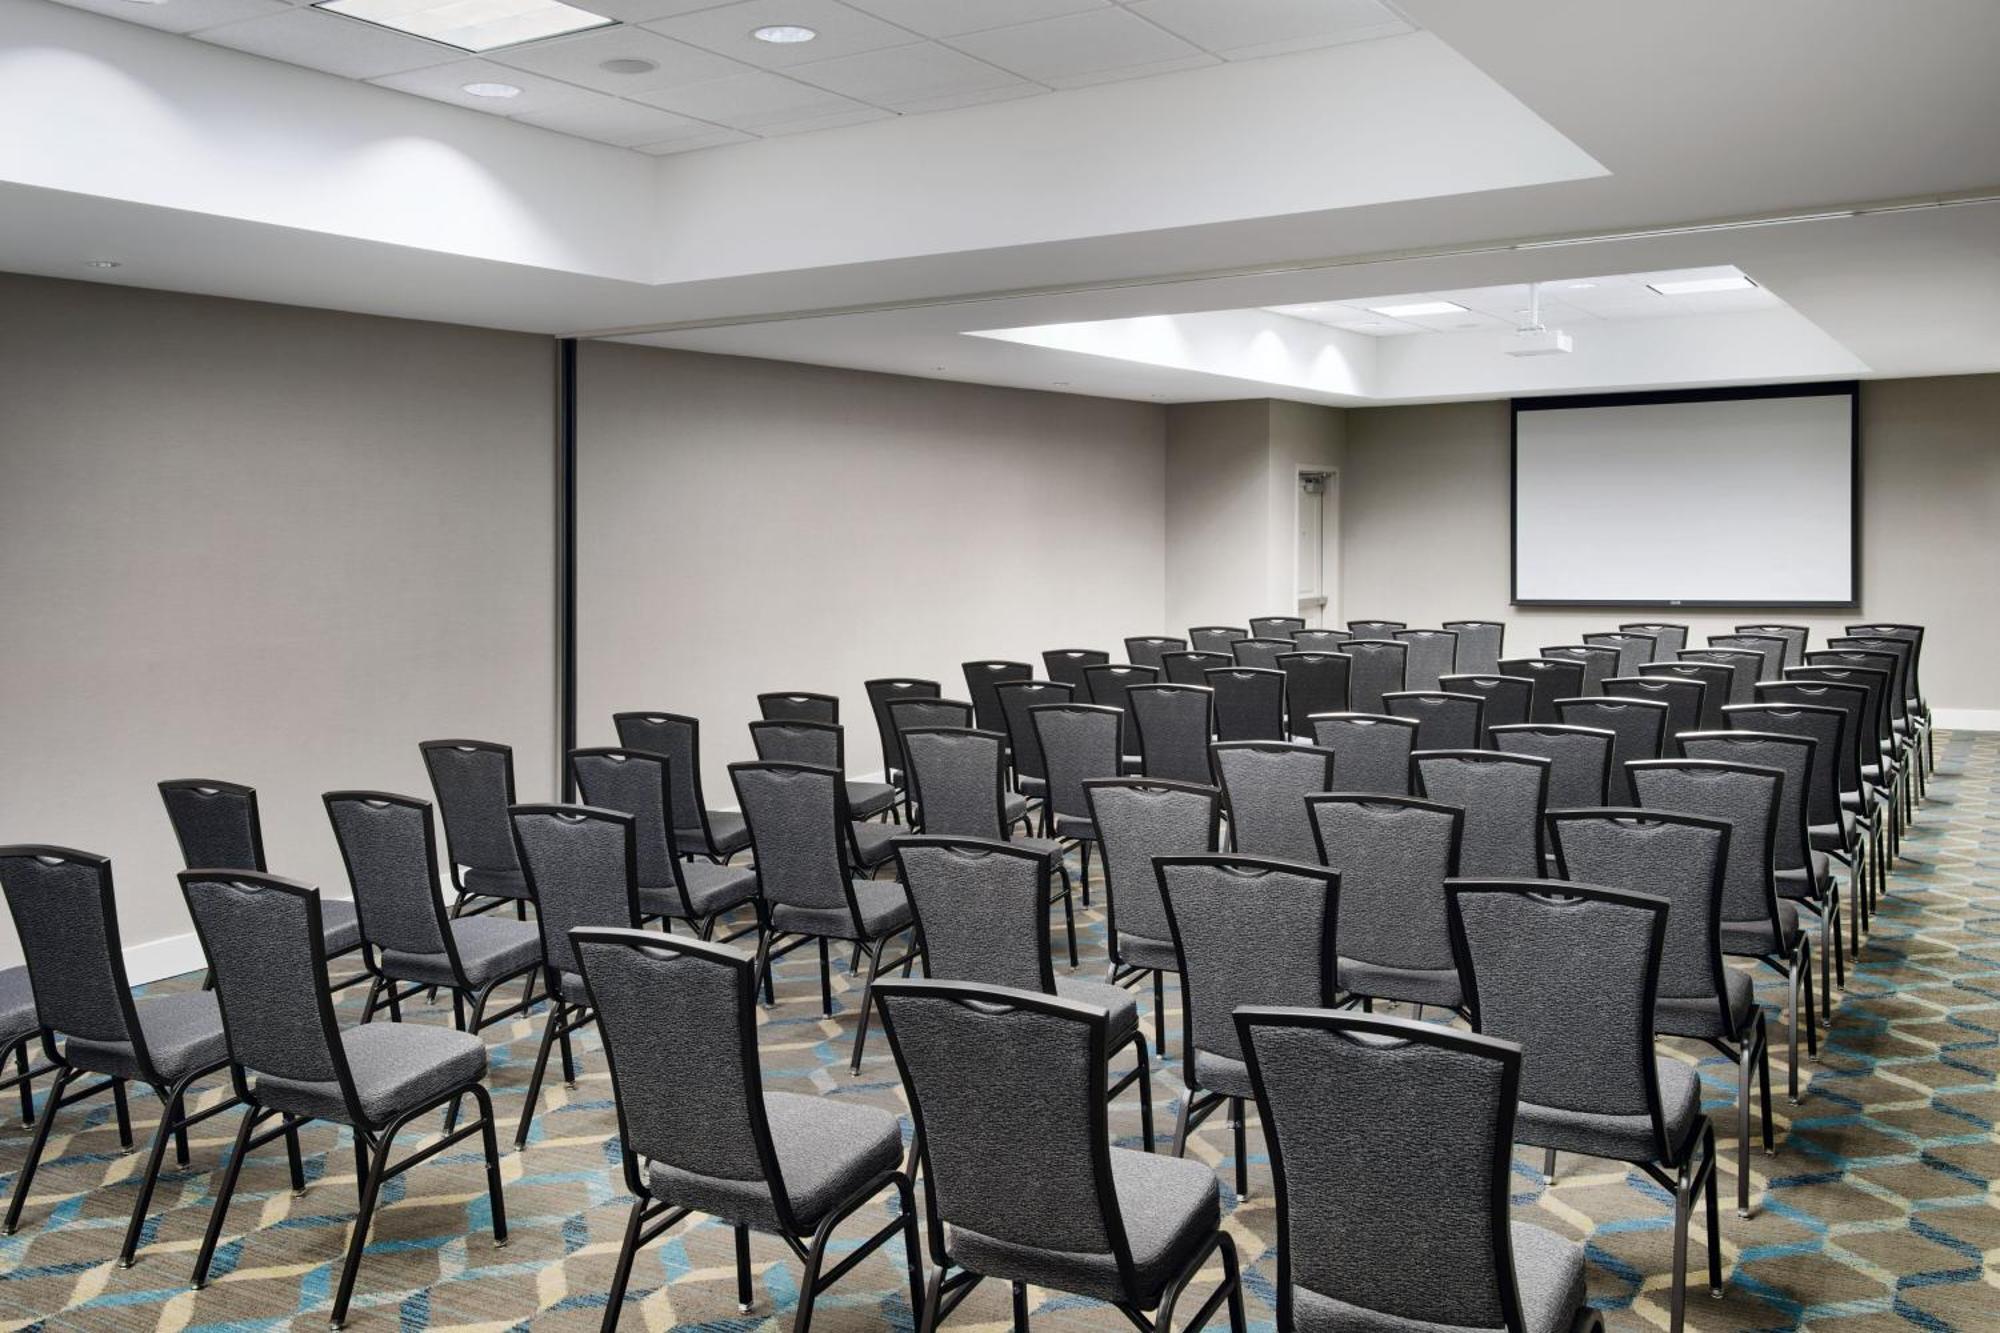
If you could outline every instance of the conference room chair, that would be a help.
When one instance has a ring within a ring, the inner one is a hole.
[[[1455,633],[1441,629],[1406,629],[1393,632],[1393,638],[1406,646],[1404,689],[1422,691],[1439,689],[1439,678],[1456,670],[1457,638]]]
[[[1643,762],[1631,766],[1638,806],[1701,816],[1729,824],[1719,938],[1725,955],[1762,961],[1787,979],[1786,1017],[1789,1033],[1788,1101],[1795,1106],[1799,1099],[1798,1044],[1803,1031],[1809,1056],[1817,1057],[1815,996],[1810,966],[1810,936],[1800,925],[1796,906],[1777,897],[1774,868],[1778,822],[1783,810],[1784,771],[1733,759],[1692,758]],[[1744,746],[1731,738],[1747,733],[1722,733],[1712,738],[1717,748],[1740,756]]]
[[[539,930],[534,924],[492,914],[451,917],[442,898],[431,804],[420,799],[384,792],[351,790],[324,793],[322,800],[346,871],[374,979],[360,1020],[367,1024],[382,1006],[399,1022],[402,1001],[436,986],[452,995],[455,1026],[471,1032],[528,1011],[535,1002],[535,987],[543,962]],[[488,1013],[487,1008],[500,988],[516,980],[524,985],[519,1001]]]
[[[1034,678],[1035,674],[1032,664],[1003,660],[983,660],[961,664],[969,697],[974,709],[974,723],[980,730],[1005,732],[1005,724],[995,687],[1003,683],[1026,681]]]
[[[1171,1330],[1182,1292],[1219,1253],[1223,1279],[1184,1325],[1199,1329],[1226,1302],[1232,1333],[1246,1333],[1237,1252],[1224,1229],[1214,1176],[1202,1165],[1112,1146],[1105,1101],[1111,1016],[1102,1008],[1030,991],[935,980],[885,982],[878,993],[882,1017],[909,1103],[922,1175],[930,1261],[920,1327],[934,1331],[985,1278],[1010,1284],[1013,1329],[1027,1333],[1030,1285],[1112,1304],[1138,1329]]]
[[[1450,941],[1444,892],[1445,882],[1457,876],[1464,811],[1424,800],[1346,793],[1314,794],[1304,798],[1320,862],[1340,875],[1338,986],[1370,1011],[1377,1000],[1415,1004],[1418,1018],[1426,1005],[1454,1012],[1463,1009],[1460,981]]]
[[[895,757],[892,779],[904,796],[902,821],[913,826],[917,821],[914,793],[909,782],[907,759],[903,752],[902,734],[910,729],[947,727],[970,728],[974,725],[974,708],[969,702],[945,699],[937,695],[924,697],[905,697],[885,700],[881,708],[888,727],[886,746],[893,744]],[[870,869],[887,861],[890,854],[883,838],[895,834],[886,830],[875,835],[869,853],[863,856]]]
[[[1925,743],[1927,769],[1935,768],[1934,739],[1930,707],[1920,681],[1920,665],[1925,627],[1891,622],[1876,622],[1845,626],[1848,636],[1868,638],[1890,638],[1903,640],[1911,645],[1907,683],[1907,705],[1920,721],[1920,733]]]
[[[1530,723],[1492,728],[1494,747],[1498,752],[1542,758],[1549,762],[1548,806],[1554,810],[1603,806],[1607,801],[1615,733],[1604,728]]]
[[[724,865],[749,846],[748,832],[740,812],[711,809],[705,801],[701,770],[699,720],[690,716],[656,712],[634,711],[614,714],[614,726],[621,748],[666,756],[668,763],[670,805],[676,848],[683,857],[701,857]],[[451,826],[447,815],[446,824],[448,838]]]
[[[238,869],[262,872],[267,870],[256,789],[249,786],[209,779],[176,779],[158,784],[186,869]],[[330,898],[322,903],[322,919],[328,931],[324,944],[329,958],[343,957],[363,948],[355,903]],[[334,983],[335,991],[373,981],[373,975],[365,966],[360,972]],[[204,980],[204,989],[213,983],[211,978]]]
[[[1687,661],[1645,663],[1637,673],[1641,679],[1676,679],[1701,684],[1702,690],[1697,727],[1703,731],[1723,728],[1723,709],[1730,704],[1736,671],[1732,665],[1710,662]]]
[[[1339,650],[1350,657],[1350,710],[1358,712],[1383,714],[1383,696],[1406,688],[1408,645],[1393,639],[1356,639],[1343,642]]]
[[[226,1036],[226,1062],[243,1111],[191,1277],[194,1288],[204,1288],[244,1162],[255,1149],[281,1136],[286,1144],[294,1193],[305,1190],[297,1131],[314,1120],[344,1127],[352,1132],[359,1202],[329,1316],[334,1330],[344,1326],[374,1213],[389,1180],[476,1135],[481,1141],[491,1228],[497,1250],[509,1235],[491,1098],[484,1084],[488,1066],[485,1043],[470,1033],[428,1024],[340,1024],[329,998],[320,893],[310,886],[256,872],[197,870],[180,874],[181,888],[216,985]],[[443,1136],[392,1162],[397,1137],[421,1118],[448,1104],[454,1117]],[[478,1112],[469,1123],[455,1124],[456,1108],[469,1096]]]
[[[1346,622],[1349,639],[1388,639],[1397,632],[1408,628],[1407,622],[1388,620],[1350,620]]]
[[[1639,675],[1627,677],[1615,677],[1602,683],[1605,696],[1661,703],[1666,709],[1658,757],[1674,758],[1680,755],[1679,738],[1682,733],[1703,729],[1702,722],[1706,690],[1704,682],[1665,675]]]
[[[56,1071],[55,1063],[36,1060],[30,1048],[39,1046],[41,1026],[34,1000],[32,985],[25,964],[0,970],[0,1092],[16,1088],[21,1102],[21,1126],[33,1128],[36,1118],[33,1081]]]
[[[1188,639],[1191,650],[1224,654],[1233,657],[1233,646],[1237,640],[1251,637],[1249,629],[1226,626],[1204,626],[1191,628],[1188,632]]]
[[[1669,711],[1667,703],[1648,699],[1604,696],[1557,701],[1558,716],[1563,725],[1594,728],[1613,732],[1613,739],[1608,800],[1614,806],[1634,805],[1627,765],[1634,761],[1659,759],[1665,740]]]
[[[1495,674],[1459,673],[1440,677],[1439,689],[1450,694],[1474,696],[1482,701],[1482,735],[1477,744],[1482,748],[1492,748],[1492,731],[1497,726],[1525,724],[1530,720],[1535,684],[1531,679]]]
[[[1089,873],[1091,853],[1098,836],[1091,819],[1085,783],[1124,775],[1124,712],[1098,705],[1042,705],[1029,711],[1048,771],[1048,792],[1042,814],[1041,836],[1076,842],[1080,855],[1080,891],[1084,905],[1089,906]]]
[[[1278,1329],[1495,1329],[1601,1333],[1603,1317],[1586,1305],[1585,1247],[1533,1224],[1510,1221],[1511,1166],[1523,1057],[1517,1044],[1418,1022],[1303,1009],[1251,1006],[1234,1015],[1270,1146],[1279,1235],[1275,1292]],[[1410,1212],[1453,1221],[1425,1229],[1421,1243],[1412,1245]]]
[[[1278,657],[1277,666],[1285,675],[1285,705],[1287,734],[1292,737],[1305,738],[1311,733],[1310,719],[1314,714],[1346,712],[1349,704],[1349,681],[1352,661],[1344,652],[1291,651]]]
[[[1252,638],[1283,639],[1289,641],[1296,632],[1306,628],[1306,619],[1296,616],[1251,617],[1248,624]]]
[[[1227,1106],[1233,1135],[1235,1190],[1238,1200],[1249,1197],[1247,1132],[1243,1106],[1256,1097],[1232,1014],[1244,1004],[1333,1008],[1337,989],[1336,925],[1339,907],[1339,874],[1322,866],[1259,858],[1214,855],[1155,858],[1155,870],[1173,931],[1183,996],[1182,1089],[1171,1156],[1184,1157],[1188,1136],[1218,1109]]]
[[[1111,982],[1054,975],[1047,907],[1051,890],[1050,861],[1043,855],[988,839],[922,836],[898,840],[898,868],[911,902],[926,978],[1010,988],[1063,998],[1102,1009],[1108,1014],[1107,1057],[1115,1060],[1128,1046],[1133,1054],[1133,1067],[1105,1089],[1107,1102],[1136,1084],[1145,1151],[1154,1150],[1154,1128],[1150,1068],[1135,995]]]
[[[1554,705],[1556,699],[1582,696],[1584,664],[1572,660],[1548,658],[1515,658],[1501,661],[1499,668],[1503,675],[1531,680],[1533,689],[1528,722],[1553,724],[1558,721]]]
[[[1651,661],[1658,662],[1673,661],[1678,653],[1687,647],[1690,631],[1686,624],[1667,622],[1634,622],[1621,624],[1617,628],[1622,632],[1649,635],[1655,639],[1655,654]]]
[[[1214,692],[1207,687],[1170,684],[1135,685],[1128,693],[1128,717],[1134,732],[1134,745],[1139,755],[1138,771],[1152,778],[1203,783],[1211,782],[1209,746],[1214,730]]]
[[[1234,664],[1242,667],[1278,670],[1280,656],[1293,652],[1296,645],[1288,638],[1263,638],[1254,637],[1237,640],[1231,647]]]
[[[1164,673],[1165,665],[1162,659],[1166,653],[1183,651],[1188,647],[1185,639],[1168,636],[1127,637],[1124,642],[1128,661],[1135,665],[1149,666]]]
[[[531,896],[518,861],[506,813],[516,799],[511,746],[467,739],[425,741],[419,744],[445,831],[447,863],[455,893],[452,915],[490,911],[511,902],[517,919],[524,920]]]
[[[899,1233],[904,1239],[913,1317],[921,1310],[921,1256],[914,1196],[902,1167],[903,1141],[898,1116],[845,1100],[764,1089],[755,1012],[758,963],[730,946],[641,931],[586,926],[575,931],[573,944],[591,1006],[599,1016],[616,1109],[619,1164],[631,1204],[600,1327],[607,1333],[617,1328],[638,1252],[698,1212],[715,1218],[733,1230],[738,1312],[749,1315],[755,1300],[751,1231],[775,1235],[800,1262],[794,1330],[807,1331],[819,1295]],[[837,1228],[888,1191],[898,1205],[885,1224],[857,1246],[836,1239]],[[829,1251],[840,1251],[840,1260],[828,1270]]]
[[[1198,651],[1190,650],[1169,652],[1162,655],[1162,667],[1166,683],[1201,686],[1206,686],[1205,674],[1209,670],[1225,668],[1235,665],[1233,654],[1227,651]]]
[[[1334,790],[1386,795],[1409,795],[1410,757],[1415,748],[1417,725],[1414,720],[1381,714],[1344,712],[1311,716],[1313,745],[1333,751],[1335,757]]]
[[[1009,803],[1021,800],[1005,788],[1005,739],[1000,734],[975,730],[926,728],[905,731],[903,739],[918,807],[924,814],[920,832],[935,837],[970,839],[1011,846],[1022,854],[1039,858],[1051,872],[1044,883],[1043,916],[1057,902],[1063,908],[1070,966],[1074,968],[1078,961],[1072,890],[1062,844],[1058,840],[1013,835],[1019,817]],[[906,839],[900,837],[893,842],[899,865],[905,863],[900,850]]]
[[[890,703],[901,700],[941,698],[942,692],[939,682],[918,678],[877,678],[864,682],[864,691],[875,719],[884,766],[883,778],[902,791],[905,787],[905,779],[895,724],[888,709]],[[621,737],[627,745],[634,743]]]
[[[760,908],[755,867],[683,861],[676,853],[667,808],[671,763],[663,756],[612,748],[572,750],[569,765],[582,804],[632,816],[635,845],[637,894],[642,918],[660,918],[670,929],[677,921],[704,939],[712,938],[721,918],[744,907]],[[723,938],[725,942],[758,932],[759,923],[755,920]],[[767,727],[823,727],[829,724],[771,723]]]
[[[1868,813],[1876,862],[1870,886],[1871,899],[1881,891],[1894,858],[1900,854],[1900,795],[1886,697],[1892,673],[1876,667],[1813,660],[1822,654],[1808,653],[1808,665],[1786,670],[1787,680],[1858,686],[1866,697],[1855,719],[1860,788],[1843,791],[1843,803]]]
[[[1851,886],[1851,944],[1858,955],[1861,931],[1868,928],[1878,884],[1887,871],[1882,844],[1881,805],[1872,786],[1862,777],[1863,751],[1868,735],[1868,690],[1861,684],[1794,674],[1815,672],[1816,667],[1789,668],[1785,681],[1759,683],[1758,702],[1796,707],[1826,707],[1842,713],[1842,724],[1834,748],[1837,773],[1836,819],[1824,818],[1824,806],[1818,806],[1809,828],[1809,846],[1848,866]],[[1776,718],[1768,723],[1775,730],[1800,729],[1806,723]]]
[[[1710,1294],[1719,1298],[1723,1289],[1714,1128],[1701,1107],[1700,1079],[1692,1065],[1656,1053],[1654,1031],[1670,906],[1657,897],[1574,884],[1458,881],[1447,888],[1452,937],[1474,1032],[1515,1043],[1523,1052],[1513,1141],[1545,1150],[1544,1174],[1553,1181],[1558,1151],[1637,1165],[1673,1202],[1669,1333],[1680,1333],[1685,1324],[1688,1235],[1697,1203],[1705,1207]]]
[[[1636,675],[1639,667],[1654,660],[1658,651],[1658,641],[1655,636],[1620,630],[1622,631],[1589,633],[1582,636],[1584,646],[1610,647],[1619,654],[1613,676],[1628,677]]]
[[[1032,802],[1045,795],[1047,784],[1045,762],[1031,718],[1031,710],[1041,705],[1072,702],[1077,694],[1073,687],[1047,681],[1027,681],[1002,684],[995,691],[999,697],[1007,734],[1015,789]]]
[[[752,833],[752,850],[767,918],[757,963],[767,1004],[773,1000],[771,973],[777,959],[809,943],[818,945],[822,1015],[832,1015],[830,941],[858,945],[870,961],[860,1000],[851,1071],[858,1073],[869,1025],[868,1000],[878,976],[886,969],[909,965],[919,953],[907,894],[899,882],[866,877],[855,861],[839,773],[811,766],[756,762],[730,765],[730,776]],[[905,952],[885,961],[883,955],[891,941],[909,934]]]
[[[1332,790],[1335,757],[1331,750],[1288,742],[1236,741],[1216,743],[1211,749],[1213,767],[1222,792],[1231,848],[1238,854],[1314,864],[1319,861],[1304,801],[1305,796]]]
[[[767,719],[748,724],[754,751],[758,760],[809,764],[846,771],[843,727],[836,723],[789,719]],[[897,788],[890,783],[844,779],[851,813],[856,820],[892,817],[900,798]],[[702,863],[690,863],[690,871],[701,867]]]
[[[1762,665],[1757,674],[1757,680],[1778,679],[1788,663],[1788,659],[1795,650],[1788,636],[1740,633],[1708,636],[1708,647],[1713,648],[1756,653],[1762,657]]]
[[[1457,652],[1453,670],[1457,674],[1491,675],[1498,673],[1500,660],[1503,650],[1505,626],[1499,622],[1479,620],[1452,620],[1442,622],[1441,628],[1455,633]]]
[[[1543,817],[1547,811],[1550,761],[1528,755],[1469,750],[1427,752],[1418,749],[1409,758],[1411,794],[1465,811],[1460,846],[1460,874],[1470,877],[1540,878],[1547,874]]]
[[[1720,940],[1730,823],[1668,811],[1612,808],[1550,813],[1559,877],[1575,884],[1601,886],[1662,899],[1669,907],[1652,1025],[1656,1034],[1701,1040],[1737,1065],[1737,1204],[1739,1215],[1750,1216],[1751,1079],[1758,1077],[1762,1098],[1764,1151],[1773,1152],[1768,1050],[1764,1017],[1748,973],[1726,967]]]
[[[767,721],[800,721],[836,724],[840,723],[840,701],[836,695],[803,691],[764,692],[757,695],[760,718]]]
[[[1913,677],[1916,644],[1906,639],[1893,636],[1859,636],[1851,635],[1827,639],[1827,650],[1850,654],[1858,652],[1882,654],[1895,658],[1895,678],[1891,700],[1892,732],[1912,757],[1921,758],[1920,752],[1928,745],[1928,720],[1913,703]],[[1920,762],[1909,764],[1910,786],[1914,795],[1921,797],[1925,783],[1925,765]],[[1865,659],[1854,658],[1862,665],[1868,664]]]
[[[1110,661],[1109,653],[1101,650],[1081,649],[1045,650],[1043,658],[1048,680],[1066,685],[1087,698],[1087,684],[1083,674],[1087,667],[1106,664]]]
[[[1709,663],[1728,667],[1731,673],[1727,695],[1716,704],[1752,702],[1754,686],[1763,677],[1764,657],[1763,652],[1744,649],[1708,648],[1680,650],[1676,660],[1686,663]]]
[[[1124,756],[1125,763],[1136,769],[1139,763],[1136,732],[1132,725],[1128,693],[1133,686],[1157,684],[1159,672],[1155,668],[1124,664],[1107,664],[1088,668],[1084,672],[1089,703],[1118,708],[1126,717],[1125,738],[1134,752]]]
[[[1601,693],[1602,681],[1619,674],[1620,653],[1618,649],[1588,644],[1547,646],[1541,649],[1541,658],[1545,660],[1566,660],[1578,663],[1582,668],[1582,681],[1576,695],[1569,697],[1593,697]]]
[[[1281,670],[1244,667],[1226,667],[1204,672],[1204,683],[1212,691],[1217,739],[1225,741],[1267,740],[1284,742],[1288,737],[1285,709],[1287,677]]]
[[[120,1252],[121,1267],[132,1266],[168,1141],[174,1141],[178,1165],[189,1165],[189,1128],[238,1103],[235,1094],[193,1114],[187,1105],[194,1085],[224,1070],[229,1060],[216,994],[206,990],[136,998],[132,993],[125,964],[109,858],[48,844],[0,846],[0,881],[29,977],[41,1048],[54,1073],[26,1157],[14,1175],[3,1231],[14,1236],[53,1129],[65,1108],[110,1092],[121,1148],[133,1148],[127,1089],[135,1083],[153,1091],[163,1107],[145,1165],[137,1174],[137,1188]],[[102,1081],[79,1088],[72,1085],[93,1075]]]
[[[1436,689],[1389,692],[1383,696],[1384,709],[1391,716],[1407,717],[1418,722],[1417,749],[1477,749],[1485,746],[1484,700],[1480,695],[1454,693]]]
[[[1354,637],[1350,631],[1339,628],[1308,628],[1296,631],[1291,635],[1295,652],[1312,653],[1337,652],[1340,644]]]
[[[1848,868],[1850,888],[1855,885],[1856,865],[1865,863],[1854,843],[1861,833],[1840,805],[1841,754],[1848,726],[1846,713],[1838,707],[1768,698],[1766,692],[1790,691],[1790,684],[1760,686],[1758,704],[1733,706],[1727,712],[1730,727],[1811,742],[1810,771],[1801,791],[1803,828],[1798,851],[1787,842],[1785,829],[1781,827],[1777,870],[1780,896],[1805,904],[1833,928],[1831,948],[1837,981],[1844,987],[1844,967],[1838,921],[1843,909],[1849,913],[1852,948],[1860,949],[1861,909],[1858,903],[1843,907],[1840,887],[1831,867],[1836,858]],[[1829,998],[1824,1009],[1831,1023],[1833,994],[1822,981],[1822,993]],[[1820,946],[1823,977],[1830,943],[1823,935]]]
[[[1751,635],[1782,638],[1785,642],[1785,652],[1779,668],[1802,665],[1809,645],[1810,628],[1803,625],[1776,623],[1734,625],[1734,633],[1741,635]]]

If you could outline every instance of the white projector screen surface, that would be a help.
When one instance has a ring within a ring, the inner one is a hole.
[[[1853,389],[1835,393],[1565,406],[1516,403],[1514,475],[1514,599],[1515,603],[1781,606],[1855,603]]]

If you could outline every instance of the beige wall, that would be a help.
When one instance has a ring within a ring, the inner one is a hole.
[[[1743,612],[1683,616],[1630,610],[1530,611],[1509,607],[1509,409],[1505,401],[1349,411],[1342,486],[1342,587],[1346,618],[1390,617],[1426,626],[1457,617],[1506,620],[1509,655],[1533,651],[1627,619],[1687,620],[1698,637],[1763,617],[1812,625],[1818,636],[1862,619],[1904,620],[1928,626],[1923,681],[1934,708],[2000,710],[2000,591],[2000,375],[1866,381],[1861,385],[1863,605],[1858,612],[1813,615]],[[1633,530],[1614,522],[1605,526],[1604,541],[1630,539]]]
[[[1122,637],[1160,631],[1164,580],[1164,409],[1156,406],[602,343],[582,348],[579,460],[579,741],[610,744],[614,711],[656,707],[702,718],[705,795],[712,806],[733,806],[725,765],[753,757],[746,729],[760,691],[803,688],[842,696],[850,772],[879,769],[879,744],[861,684],[872,676],[913,675],[939,680],[947,697],[965,698],[962,662],[992,657],[1040,663],[1044,649],[1097,646],[1122,661]]]
[[[514,743],[525,794],[545,793],[553,758],[551,344],[543,338],[0,274],[0,792],[0,841],[67,844],[113,857],[125,943],[138,946],[134,975],[182,970],[198,961],[175,880],[179,857],[153,784],[167,777],[221,777],[258,787],[272,869],[348,894],[319,793],[357,785],[428,795],[417,742],[461,733]],[[0,958],[16,957],[11,923],[0,924]]]

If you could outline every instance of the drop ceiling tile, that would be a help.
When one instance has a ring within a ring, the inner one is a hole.
[[[973,90],[927,98],[917,99],[897,108],[901,113],[910,114],[933,112],[1024,98],[1046,94],[1048,90],[1041,85],[1025,81],[1015,81],[1004,86]]]
[[[493,61],[601,92],[625,96],[706,81],[746,72],[746,65],[640,28],[621,26],[526,45],[489,55]],[[639,73],[613,73],[602,68],[603,61],[633,58],[651,63],[655,68]]]
[[[502,66],[483,59],[467,59],[369,80],[382,87],[501,116],[513,117],[558,105],[575,98],[579,92],[574,86]],[[509,98],[480,97],[463,91],[468,83],[504,83],[521,89],[519,95]]]
[[[641,95],[636,99],[663,109],[741,130],[761,131],[764,126],[835,114],[861,108],[862,104],[842,95],[768,71],[753,70],[734,76]]]
[[[55,0],[66,6],[103,14],[136,24],[170,32],[187,33],[263,15],[285,12],[293,7],[284,0],[177,0],[170,4],[134,3],[130,0]]]
[[[712,128],[687,117],[616,97],[588,92],[579,94],[572,100],[543,110],[514,117],[519,122],[625,147],[662,143]]]
[[[450,47],[309,7],[214,27],[195,34],[199,40],[351,78],[366,79],[454,61],[465,53]]]
[[[1245,59],[1409,32],[1413,26],[1378,0],[1214,0],[1130,0],[1129,10],[1206,50],[1230,59]]]
[[[918,34],[830,0],[741,0],[725,5],[647,24],[650,30],[762,68],[776,69],[919,41]],[[797,43],[767,43],[750,36],[755,29],[776,25],[811,27],[817,35],[812,41]]]
[[[753,140],[754,136],[734,130],[717,127],[703,127],[702,131],[685,134],[661,142],[636,145],[636,151],[653,156],[664,156]]]
[[[1122,9],[1102,9],[953,37],[950,45],[1031,80],[1059,87],[1072,87],[1217,62],[1213,56]]]
[[[859,106],[854,109],[824,116],[808,117],[766,125],[758,131],[764,138],[811,132],[894,118],[897,113],[872,106]]]
[[[639,24],[716,6],[726,0],[563,0],[589,12],[630,24]]]
[[[929,37],[945,37],[1095,9],[1109,8],[1110,0],[845,0],[845,4]],[[126,0],[109,0],[115,4]]]
[[[917,43],[799,65],[787,71],[793,77],[869,103],[906,111],[927,101],[981,91],[1025,87],[1039,91],[1040,87],[960,52],[935,43]]]

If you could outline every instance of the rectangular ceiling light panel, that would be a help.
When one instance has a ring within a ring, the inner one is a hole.
[[[484,52],[535,40],[607,26],[614,20],[555,0],[321,0],[315,7],[471,52]]]

